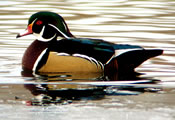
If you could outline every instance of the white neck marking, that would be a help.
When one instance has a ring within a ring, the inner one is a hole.
[[[65,34],[58,28],[55,26],[51,24],[47,24],[49,25],[56,29],[57,31],[63,35],[63,37],[67,38],[65,39],[70,39],[70,37],[69,37]]]

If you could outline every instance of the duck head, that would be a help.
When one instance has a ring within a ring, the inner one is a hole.
[[[74,37],[70,32],[68,27],[63,18],[59,15],[55,13],[51,12],[38,12],[34,14],[29,18],[27,29],[24,32],[17,35],[17,38],[31,34],[34,34],[37,38],[38,40],[48,42],[46,41],[50,41],[58,37],[58,36],[61,37],[68,39],[72,37]]]

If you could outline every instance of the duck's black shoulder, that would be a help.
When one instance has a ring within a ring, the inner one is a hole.
[[[115,53],[115,50],[124,49],[130,49],[137,48],[141,48],[140,46],[124,44],[115,44],[111,42],[105,41],[101,39],[97,39],[83,38],[71,38],[69,39],[62,39],[52,43],[50,46],[50,50],[55,51],[61,53],[67,53],[71,55],[72,54],[80,54],[95,58],[95,59],[100,61],[105,64]]]
[[[73,38],[69,39],[63,39],[59,40],[55,43],[53,43],[50,45],[50,49],[53,51],[64,53],[73,54],[80,54],[95,58],[97,60],[102,61],[100,62],[105,63],[114,55],[115,51],[115,50],[110,42],[107,42],[100,39],[96,39],[82,38]]]

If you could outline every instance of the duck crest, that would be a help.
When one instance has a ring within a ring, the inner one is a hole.
[[[31,44],[26,50],[22,59],[22,66],[23,70],[27,70],[31,71],[33,68],[35,64],[35,63],[42,52],[47,48],[48,48],[48,44],[47,42],[43,42],[38,40],[35,40],[35,41],[31,43]]]

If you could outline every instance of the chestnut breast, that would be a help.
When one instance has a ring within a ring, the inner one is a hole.
[[[36,40],[31,43],[31,44],[26,50],[22,59],[22,66],[23,70],[28,70],[32,71],[34,65],[37,59],[42,52],[44,50],[48,47],[48,43],[47,42],[43,42]]]

